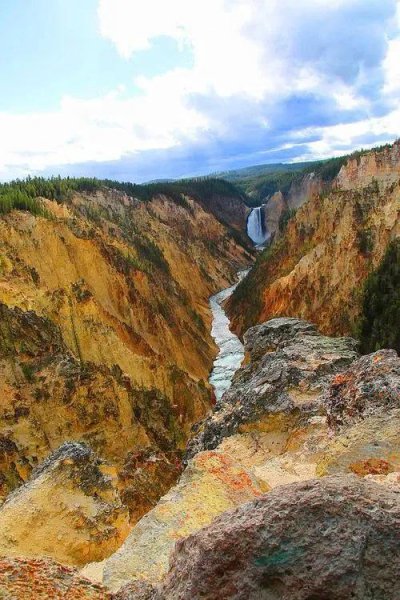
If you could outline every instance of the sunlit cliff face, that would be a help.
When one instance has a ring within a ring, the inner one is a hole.
[[[3,315],[0,382],[1,395],[0,422],[2,479],[0,487],[3,498],[29,477],[33,467],[66,440],[82,440],[115,466],[123,501],[130,509],[132,520],[137,520],[175,480],[180,469],[180,455],[193,424],[205,414],[211,403],[210,388],[206,383],[216,349],[210,333],[211,316],[208,304],[209,295],[232,282],[237,269],[250,260],[250,256],[240,244],[234,241],[227,227],[197,201],[189,198],[181,206],[165,195],[143,204],[119,192],[104,190],[94,195],[77,195],[69,202],[61,205],[46,200],[47,218],[15,211],[0,220],[1,271],[0,300]],[[236,217],[240,220],[243,208],[238,201]]]

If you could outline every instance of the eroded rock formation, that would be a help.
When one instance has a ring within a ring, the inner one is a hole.
[[[117,468],[123,501],[130,507],[131,521],[136,522],[168,490],[180,473],[180,458],[193,423],[202,418],[210,406],[211,396],[206,382],[216,349],[210,334],[210,314],[207,302],[210,294],[234,280],[235,270],[252,259],[233,230],[245,218],[245,206],[239,198],[226,198],[229,207],[223,223],[215,216],[223,213],[223,198],[219,197],[215,215],[211,210],[213,198],[171,198],[159,195],[148,201],[140,201],[123,193],[104,188],[94,193],[75,194],[63,203],[44,201],[48,217],[17,211],[1,217],[0,226],[1,277],[0,290],[0,500],[26,481],[35,467],[66,440],[83,441]]]
[[[290,435],[294,429],[303,427],[321,413],[321,393],[329,385],[330,377],[336,373],[340,372],[357,357],[357,342],[350,338],[332,338],[321,335],[311,323],[289,318],[273,319],[273,320],[249,330],[245,336],[245,351],[249,358],[249,363],[235,374],[232,386],[225,395],[213,414],[200,425],[198,434],[189,442],[188,457],[204,449],[215,449],[224,439],[236,434],[280,430]]]

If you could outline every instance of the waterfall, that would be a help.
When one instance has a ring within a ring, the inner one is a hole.
[[[269,235],[264,225],[263,205],[252,209],[247,221],[247,233],[251,240],[257,245],[264,243],[268,239]]]

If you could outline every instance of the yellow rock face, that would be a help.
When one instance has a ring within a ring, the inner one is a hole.
[[[347,427],[330,441],[321,457],[317,467],[317,474],[320,476],[346,472],[353,472],[359,476],[374,475],[386,475],[391,472],[400,471],[400,411],[396,410],[387,415],[372,416],[350,427]]]
[[[167,571],[169,554],[176,542],[211,522],[214,517],[231,508],[255,498],[267,490],[267,486],[260,485],[256,478],[250,474],[229,456],[218,452],[203,452],[198,454],[188,466],[177,485],[165,496],[160,500],[156,507],[137,523],[120,549],[102,565],[105,584],[113,590],[117,590],[123,585],[133,579],[148,579],[152,581],[160,580]],[[90,568],[86,568],[85,573],[90,575]],[[94,565],[92,572],[97,570]]]
[[[92,195],[76,195],[64,206],[46,200],[51,219],[16,211],[0,219],[0,305],[3,315],[0,324],[0,497],[4,498],[29,477],[33,467],[66,440],[83,440],[116,467],[119,477],[118,483],[134,522],[167,491],[180,472],[180,456],[193,423],[202,418],[210,405],[210,391],[206,383],[216,349],[210,334],[209,295],[232,282],[236,269],[252,260],[246,250],[234,241],[227,228],[197,202],[189,198],[181,205],[166,197],[159,197],[150,202],[139,202],[121,193],[105,190]]]
[[[329,440],[326,418],[317,416],[302,417],[299,413],[294,414],[278,414],[267,417],[259,423],[252,423],[250,428],[242,428],[244,432],[225,438],[218,447],[218,450],[232,457],[244,468],[270,489],[293,482],[311,479],[317,475],[317,465]],[[246,433],[243,429],[250,429]]]
[[[122,506],[116,487],[116,479],[109,476],[109,471],[88,448],[77,444],[66,444],[51,456],[34,478],[11,495],[0,509],[0,556],[14,556],[32,558],[49,557],[65,564],[80,565],[91,560],[100,560],[113,552],[123,541],[129,530],[127,507]]]

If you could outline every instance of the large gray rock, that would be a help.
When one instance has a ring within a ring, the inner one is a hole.
[[[279,488],[214,520],[211,525],[177,543],[171,559],[170,571],[160,591],[162,600],[350,600],[397,600],[400,596],[400,492],[351,476],[341,476],[312,480]]]
[[[305,414],[317,413],[322,404],[322,394],[328,387],[334,375],[344,370],[358,357],[356,340],[349,338],[333,338],[321,335],[311,323],[293,318],[277,318],[252,328],[245,334],[245,351],[250,358],[250,363],[235,374],[231,388],[225,394],[213,413],[200,424],[188,447],[186,459],[190,458],[200,451],[216,448],[225,437],[233,435],[246,425],[260,421],[268,415],[301,413]]]
[[[315,325],[307,321],[289,317],[281,317],[272,319],[264,323],[249,328],[244,335],[244,341],[246,352],[253,363],[257,361],[261,358],[268,352],[274,351],[292,342],[294,337],[304,334],[311,335],[319,335],[317,328]]]

